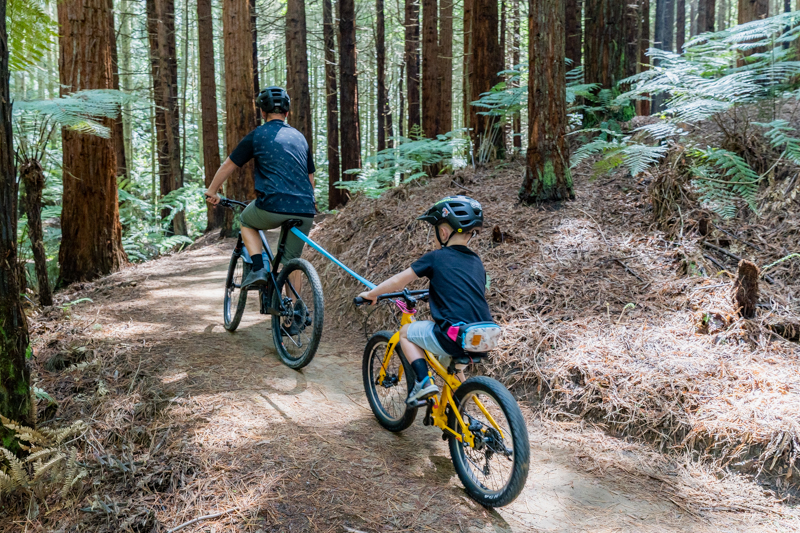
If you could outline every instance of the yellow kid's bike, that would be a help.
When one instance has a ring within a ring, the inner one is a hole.
[[[419,408],[425,408],[424,425],[438,427],[443,431],[442,438],[449,441],[450,454],[457,474],[470,496],[482,505],[496,508],[511,503],[523,489],[528,475],[530,450],[527,430],[520,408],[508,390],[499,381],[483,376],[471,377],[462,383],[457,376],[467,365],[481,363],[482,354],[474,354],[470,357],[451,358],[446,367],[433,355],[425,351],[426,360],[436,375],[441,391],[437,396],[408,405],[406,399],[414,384],[414,371],[404,357],[399,341],[399,332],[380,331],[370,338],[365,349],[362,368],[365,391],[372,410],[380,425],[392,432],[402,431],[412,424]],[[406,291],[381,295],[378,300],[393,300],[402,312],[401,327],[414,321],[418,301],[427,299],[428,291]],[[359,305],[367,302],[358,296],[353,302]]]

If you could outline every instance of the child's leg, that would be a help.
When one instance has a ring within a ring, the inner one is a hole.
[[[424,350],[408,339],[407,334],[408,329],[411,324],[407,324],[400,329],[400,343],[403,353],[415,372],[417,381],[422,381],[428,374],[428,366],[424,356]]]

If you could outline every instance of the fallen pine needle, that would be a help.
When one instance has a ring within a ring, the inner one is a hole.
[[[238,510],[239,510],[238,506],[228,510],[212,514],[202,516],[191,520],[179,525],[174,528],[170,529],[167,533],[172,533],[196,523],[226,515]]]

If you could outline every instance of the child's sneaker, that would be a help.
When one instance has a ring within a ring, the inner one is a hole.
[[[405,402],[410,405],[420,400],[423,400],[439,393],[439,390],[430,376],[426,376],[422,381],[416,381],[415,385]]]

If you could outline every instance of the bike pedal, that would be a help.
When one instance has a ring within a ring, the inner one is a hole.
[[[414,403],[409,405],[411,406],[409,407],[415,408],[419,408],[427,406],[427,400],[418,400]]]

